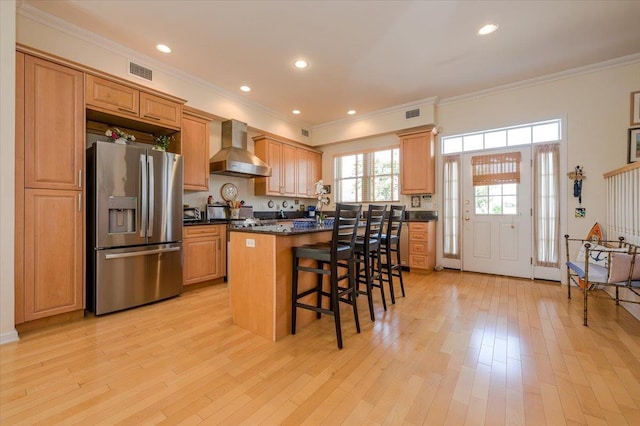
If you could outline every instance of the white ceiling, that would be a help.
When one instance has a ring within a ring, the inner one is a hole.
[[[640,52],[640,1],[269,1],[151,1],[23,0],[27,4],[116,42],[293,119],[292,108],[300,109],[303,114],[294,118],[311,126],[346,118],[346,110],[354,109],[363,114],[432,97],[447,98],[596,63]],[[476,35],[478,28],[489,21],[500,26],[496,33],[483,37]],[[293,69],[292,62],[299,57],[305,57],[312,65],[304,71]],[[154,46],[162,41],[174,50],[168,55],[157,52]],[[237,89],[243,84],[251,85],[252,91],[245,95]]]

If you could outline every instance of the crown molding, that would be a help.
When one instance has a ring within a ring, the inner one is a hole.
[[[259,103],[251,101],[241,97],[234,93],[188,73],[159,61],[104,37],[77,26],[25,3],[21,3],[17,8],[17,14],[33,21],[89,43],[122,56],[132,61],[162,72],[177,79],[184,81],[210,91],[217,95],[239,104],[266,114],[272,117],[293,125],[303,128],[311,128],[310,124],[290,118]]]
[[[370,119],[376,118],[393,113],[399,112],[403,112],[408,109],[428,105],[436,106],[438,103],[438,97],[430,97],[423,99],[389,107],[353,117],[344,118],[316,125],[312,127],[313,130],[322,128],[348,124]]]
[[[640,62],[640,53],[637,53],[605,61],[546,75],[494,87],[457,96],[445,98],[439,101],[438,105],[445,105],[475,99],[524,88],[575,77],[613,68],[634,64]]]

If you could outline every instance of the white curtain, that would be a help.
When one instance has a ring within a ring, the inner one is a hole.
[[[534,145],[534,266],[553,267],[559,267],[560,256],[559,251],[560,242],[559,233],[560,226],[559,171],[559,144]]]
[[[460,159],[460,155],[444,156],[444,185],[443,198],[444,202],[443,209],[443,231],[444,235],[443,242],[443,257],[447,258],[460,259]]]

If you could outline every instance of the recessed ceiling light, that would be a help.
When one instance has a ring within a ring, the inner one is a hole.
[[[240,90],[244,92],[250,92],[251,90],[252,89],[248,86],[244,85],[240,87]]]
[[[308,67],[308,63],[307,61],[302,59],[299,59],[294,62],[294,66],[299,69],[304,69]]]
[[[486,35],[490,34],[494,32],[498,29],[498,25],[494,24],[486,24],[478,30],[478,34],[481,35]]]
[[[350,110],[346,112],[348,113],[346,114],[352,115],[356,114],[356,111],[354,110]]]
[[[298,115],[301,114],[301,111],[297,109],[293,109],[295,110],[292,110],[292,112],[294,115]]]
[[[169,53],[171,52],[171,48],[166,45],[162,44],[158,44],[157,46],[156,44],[156,49],[161,52],[164,53]]]

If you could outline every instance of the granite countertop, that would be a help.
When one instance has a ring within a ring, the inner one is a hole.
[[[242,228],[233,228],[228,230],[231,232],[238,232],[249,233],[264,234],[280,236],[290,236],[307,234],[321,232],[331,231],[334,227],[331,225],[315,225],[314,227],[304,228],[295,228],[291,225],[265,225],[267,226],[262,226]]]

